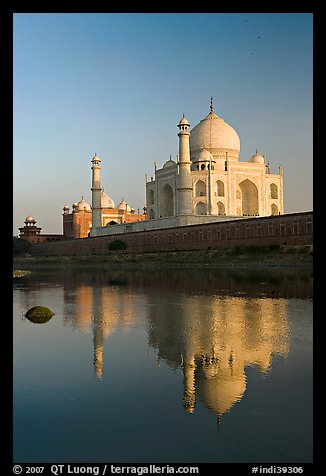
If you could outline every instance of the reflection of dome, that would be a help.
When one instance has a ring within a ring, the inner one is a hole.
[[[102,189],[101,196],[101,207],[104,208],[108,208],[112,209],[116,207],[115,206],[114,202],[110,196],[103,190]]]
[[[250,158],[250,162],[262,164],[264,164],[265,160],[264,162],[264,157],[260,154],[257,152],[257,148],[256,150],[256,153]]]
[[[204,405],[214,411],[217,416],[222,416],[222,414],[230,410],[233,405],[237,402],[240,401],[246,390],[246,377],[244,372],[238,375],[230,375],[228,372],[218,371],[214,377],[207,378],[206,372],[204,368],[200,368],[196,380],[197,397],[198,397]]]
[[[118,204],[117,208],[121,210],[127,210],[129,212],[131,211],[131,207],[126,203],[124,199],[122,199],[122,201]]]
[[[211,152],[215,159],[219,158],[226,159],[226,151],[227,153],[228,159],[238,159],[240,151],[240,140],[238,135],[235,130],[212,111],[190,131],[190,148],[192,161],[203,147],[204,148]]]
[[[33,216],[29,215],[28,215],[25,220],[25,223],[36,223],[36,221]]]
[[[78,209],[81,211],[85,211],[83,210],[90,211],[91,211],[91,207],[89,203],[87,202],[82,198],[78,203]]]

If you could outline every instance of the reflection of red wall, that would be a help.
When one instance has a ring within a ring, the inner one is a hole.
[[[37,255],[45,255],[78,254],[82,255],[97,254],[107,254],[109,242],[119,239],[127,243],[127,252],[140,252],[218,248],[225,248],[240,245],[264,245],[275,244],[302,245],[313,243],[313,212],[303,212],[290,214],[213,223],[178,227],[160,230],[153,230],[115,235],[89,238],[85,240],[71,240],[60,243],[45,243],[34,246],[30,253]]]

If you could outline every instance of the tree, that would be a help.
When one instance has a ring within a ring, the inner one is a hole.
[[[14,236],[13,239],[13,256],[17,256],[29,253],[31,245],[26,239],[18,237],[19,236]]]

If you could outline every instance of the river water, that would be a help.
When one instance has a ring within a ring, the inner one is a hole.
[[[312,462],[312,271],[273,269],[262,271],[206,269],[174,269],[115,270],[33,271],[32,276],[14,281],[13,302],[14,463],[62,463],[189,463],[224,462],[299,463]],[[27,310],[36,305],[48,306],[55,314],[47,323],[33,323],[25,317]]]

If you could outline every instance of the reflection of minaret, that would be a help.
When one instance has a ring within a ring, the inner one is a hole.
[[[189,361],[183,363],[184,387],[184,406],[185,410],[189,413],[193,413],[195,408],[195,371],[196,367],[194,357]]]
[[[98,378],[102,378],[103,370],[103,343],[115,330],[119,325],[123,328],[127,328],[134,323],[135,311],[133,297],[123,289],[109,286],[98,285],[94,283],[92,286],[83,284],[76,286],[75,293],[71,293],[71,287],[65,288],[65,296],[63,300],[67,305],[64,314],[65,324],[69,324],[80,331],[85,332],[91,331],[93,335],[93,362],[95,372]]]
[[[93,289],[93,334],[94,356],[94,366],[95,372],[98,378],[102,378],[103,368],[103,324],[102,301],[102,289],[98,287],[94,286]]]

